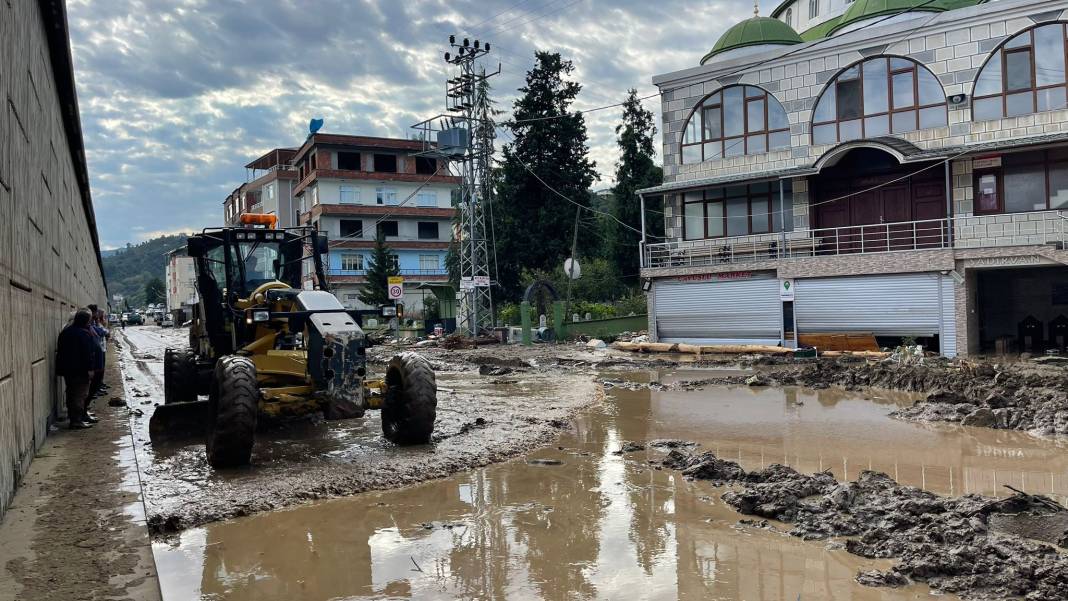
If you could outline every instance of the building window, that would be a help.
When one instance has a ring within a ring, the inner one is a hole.
[[[345,203],[352,204],[359,203],[360,199],[360,193],[359,189],[351,186],[340,186],[339,190],[339,199],[341,203]]]
[[[815,105],[812,118],[812,144],[826,144],[945,126],[947,122],[947,109],[944,91],[938,79],[923,66],[909,59],[878,57],[863,61],[844,70],[828,84]]]
[[[809,0],[808,9],[809,19],[813,19],[819,16],[819,0]]]
[[[973,175],[974,187],[974,213],[979,214],[1014,213],[1047,210],[1068,210],[1068,149],[1008,154],[1001,156],[1001,167],[977,170]]]
[[[376,202],[380,205],[397,205],[397,199],[396,190],[391,188],[376,188]]]
[[[338,170],[348,170],[357,171],[361,169],[361,155],[357,152],[337,152]]]
[[[319,203],[319,196],[317,187],[313,187],[311,190],[312,206],[317,206]]]
[[[364,257],[362,254],[350,253],[345,253],[341,255],[341,270],[349,270],[360,271],[364,270]]]
[[[782,231],[782,222],[786,223],[786,231],[792,231],[792,212],[787,204],[785,211],[780,202],[779,182],[764,182],[753,184],[712,189],[685,193],[683,199],[683,225],[684,239],[689,240],[758,234]],[[782,191],[788,200],[791,196],[789,190]]]
[[[438,239],[439,235],[439,226],[438,222],[418,222],[418,239]]]
[[[438,169],[437,160],[433,158],[425,157],[415,157],[416,174],[432,175],[436,173]]]
[[[682,146],[682,163],[689,164],[719,158],[766,153],[770,150],[788,148],[790,144],[789,122],[784,109],[774,96],[755,86],[731,86],[709,95],[694,109],[684,131]]]
[[[390,268],[399,272],[400,268],[400,264],[399,255],[393,254],[389,255],[390,263]]]
[[[363,224],[362,220],[344,219],[339,220],[340,230],[340,236],[343,238],[362,238]]]
[[[440,268],[439,255],[419,255],[419,269],[423,272],[427,272],[438,271]]]
[[[391,173],[397,173],[397,156],[390,154],[374,154],[374,172]]]
[[[1038,26],[1013,36],[994,52],[978,74],[973,91],[972,111],[974,120],[996,119],[1065,108],[1068,104],[1066,92],[1066,26],[1063,22]]]
[[[419,192],[417,195],[417,206],[422,207],[437,207],[437,192]]]
[[[398,237],[398,221],[383,221],[378,223],[378,231],[387,237]]]
[[[265,197],[269,200],[274,200],[274,184],[270,184],[264,187],[264,193]]]
[[[784,20],[784,22],[788,25],[793,26],[792,20],[792,8],[788,8],[785,13]]]

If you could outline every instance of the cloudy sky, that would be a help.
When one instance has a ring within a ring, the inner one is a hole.
[[[493,81],[501,108],[509,108],[537,49],[556,51],[575,62],[575,79],[584,85],[576,107],[589,108],[621,101],[630,86],[645,94],[654,92],[651,75],[696,65],[726,27],[751,15],[751,4],[737,0],[405,0],[68,0],[68,10],[86,147],[102,246],[112,248],[167,233],[221,224],[223,197],[245,180],[244,164],[272,147],[300,145],[312,116],[325,118],[323,132],[408,137],[410,125],[443,110],[442,85],[448,74],[441,56],[451,32],[492,41],[491,61],[502,63],[502,74]],[[610,185],[616,156],[613,128],[620,112],[615,108],[587,115],[592,155],[603,178],[597,187]],[[659,116],[656,98],[645,104]]]

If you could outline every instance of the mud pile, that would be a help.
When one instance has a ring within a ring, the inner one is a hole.
[[[895,417],[918,421],[945,421],[977,426],[1027,431],[1041,436],[1068,435],[1068,370],[1058,367],[1027,364],[1000,365],[987,363],[973,364],[937,360],[927,365],[902,365],[888,362],[866,363],[839,360],[819,362],[765,374],[770,380],[779,385],[799,385],[818,388],[834,386],[857,390],[871,387],[930,393],[927,399],[895,413]]]
[[[861,572],[856,580],[868,586],[901,586],[913,581],[926,582],[932,589],[974,599],[1020,598],[1037,601],[1064,599],[1068,586],[1068,556],[1049,545],[992,528],[992,518],[1050,516],[1059,506],[1041,496],[1019,495],[998,502],[974,494],[950,499],[897,483],[885,474],[864,470],[856,481],[839,484],[829,471],[808,475],[778,464],[747,473],[736,463],[715,457],[711,452],[693,456],[673,449],[662,462],[665,467],[682,470],[688,476],[738,487],[723,493],[722,499],[741,513],[791,523],[790,534],[810,541],[845,536],[844,549],[858,556],[899,560],[891,570]],[[1046,532],[1050,540],[1068,541],[1068,532]]]

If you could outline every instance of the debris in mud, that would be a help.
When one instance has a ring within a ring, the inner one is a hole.
[[[760,374],[755,374],[745,379],[745,384],[748,386],[768,386],[770,383],[767,378]]]
[[[662,462],[665,467],[681,470],[690,477],[741,486],[723,493],[721,498],[741,513],[792,523],[791,535],[810,540],[849,536],[844,549],[865,558],[892,558],[900,561],[889,572],[873,571],[859,573],[856,581],[869,586],[902,586],[911,580],[927,582],[934,590],[975,598],[1023,597],[1029,600],[1063,599],[1063,591],[1068,589],[1068,557],[1050,546],[996,526],[1014,516],[1025,516],[1028,526],[1062,523],[1041,516],[1068,514],[1068,510],[1046,497],[1018,492],[1008,499],[993,501],[977,495],[948,498],[897,483],[885,474],[864,470],[856,481],[839,484],[829,471],[808,475],[778,464],[748,474],[737,463],[715,457],[711,452],[692,455],[673,449]],[[1056,526],[1041,538],[1065,542],[1068,536]]]
[[[620,455],[627,453],[642,451],[646,448],[644,444],[638,442],[628,441],[624,441],[619,450],[614,453]]]
[[[481,417],[477,417],[474,421],[466,422],[461,426],[458,433],[460,434],[464,434],[476,429],[484,428],[487,424],[487,420]]]
[[[656,439],[649,442],[649,447],[664,449],[670,449],[687,448],[700,446],[699,443],[676,439]]]
[[[485,364],[479,366],[479,374],[483,376],[504,376],[513,373],[514,369],[510,367],[489,365]]]
[[[127,406],[126,402],[121,398],[116,396],[112,396],[108,402],[108,406],[113,407],[123,407]]]
[[[565,464],[563,461],[556,459],[528,459],[527,463],[531,465],[552,466],[557,466]]]

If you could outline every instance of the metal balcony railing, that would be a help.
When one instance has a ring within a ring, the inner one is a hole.
[[[793,258],[879,253],[954,248],[973,248],[1045,244],[1067,241],[1068,220],[1057,211],[1039,211],[1035,212],[948,218],[941,219],[812,229],[791,232],[658,243],[643,245],[643,266],[652,268],[702,266]]]
[[[448,269],[401,269],[398,275],[407,277],[432,276],[448,276]],[[329,276],[366,276],[367,270],[328,269],[325,273]]]

